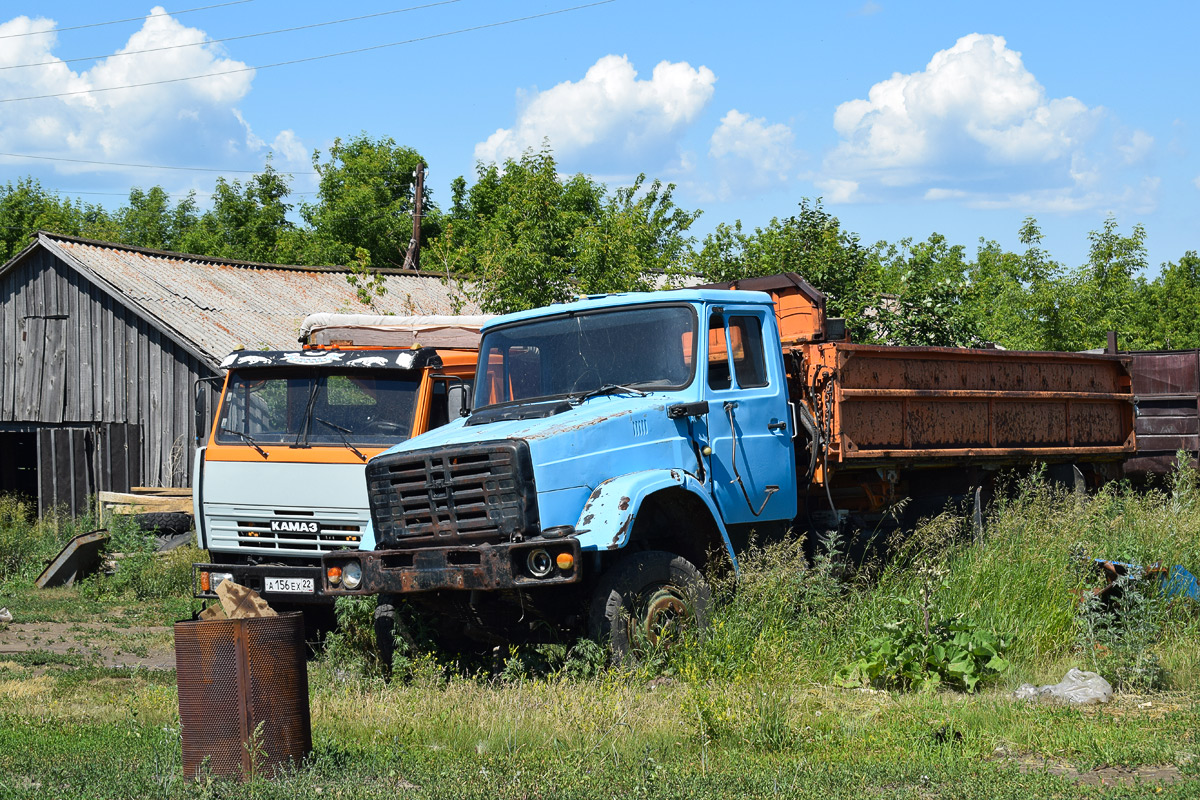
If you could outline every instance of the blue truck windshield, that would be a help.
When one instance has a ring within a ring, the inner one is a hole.
[[[694,374],[696,337],[696,313],[689,305],[671,306],[634,306],[520,322],[485,333],[481,345],[481,379],[476,383],[475,407],[574,397],[612,385],[650,391],[672,391],[688,387]]]
[[[230,376],[222,404],[215,437],[218,443],[247,445],[250,440],[257,444],[300,446],[387,446],[408,438],[413,428],[420,373],[376,370],[327,372],[281,369],[250,369],[236,371]]]

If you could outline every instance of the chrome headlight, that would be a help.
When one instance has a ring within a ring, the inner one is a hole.
[[[360,563],[356,561],[350,561],[345,563],[342,576],[342,581],[344,588],[351,590],[358,588],[362,581],[362,569]]]
[[[547,576],[552,572],[554,565],[554,561],[546,549],[539,548],[529,551],[526,560],[526,566],[529,573],[536,578],[542,578]]]

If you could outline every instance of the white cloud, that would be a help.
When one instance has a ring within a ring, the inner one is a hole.
[[[768,124],[764,118],[753,118],[734,109],[726,113],[711,138],[709,154],[712,158],[747,166],[748,170],[741,173],[746,182],[756,185],[763,185],[786,182],[797,157],[793,147],[794,135],[790,128],[782,123]]]
[[[296,164],[305,163],[309,157],[309,151],[290,128],[277,134],[272,144],[272,149],[282,157],[285,162]]]
[[[1200,189],[1200,175],[1198,175],[1193,181],[1194,185],[1199,189]]]
[[[1072,97],[1051,98],[1003,37],[974,33],[960,38],[951,48],[937,52],[921,72],[897,73],[871,87],[866,96],[839,104],[832,120],[841,141],[824,159],[825,178],[859,182],[858,199],[910,197],[931,200],[959,200],[980,206],[1021,204],[1070,210],[1126,200],[1141,205],[1147,190],[1140,186],[1128,191],[1119,170],[1145,160],[1155,140],[1140,129],[1107,138],[1098,135],[1101,127],[1114,125],[1107,111]]]
[[[239,110],[234,109],[233,114],[245,132],[245,147],[252,152],[269,150],[278,157],[274,167],[285,171],[290,167],[295,168],[306,167],[310,165],[307,149],[291,129],[281,131],[270,145],[254,132]]]
[[[0,24],[0,37],[47,30],[45,35],[8,37],[0,51],[0,66],[16,67],[0,71],[0,97],[63,95],[5,104],[0,121],[0,149],[12,152],[100,161],[130,161],[185,165],[221,165],[249,153],[257,156],[266,145],[243,121],[236,105],[248,95],[255,73],[242,62],[226,56],[220,46],[210,42],[204,31],[183,25],[157,5],[120,49],[79,72],[54,55],[57,23],[50,19],[21,16]],[[103,91],[99,90],[209,74],[228,73],[207,78]],[[95,171],[98,167],[62,164],[55,167],[61,172]],[[135,177],[154,181],[158,176],[141,171]]]
[[[841,203],[852,202],[859,199],[859,183],[856,181],[831,178],[816,180],[815,184],[822,192],[822,197],[830,203]]]
[[[952,199],[961,199],[967,197],[967,193],[961,190],[955,189],[949,189],[938,187],[931,187],[924,193],[924,199],[934,201]]]
[[[1161,177],[1147,176],[1131,185],[1126,185],[1114,190],[1082,191],[1071,189],[1053,189],[1011,193],[1006,195],[964,194],[966,206],[979,209],[1018,209],[1032,213],[1048,212],[1055,213],[1068,213],[1101,210],[1114,213],[1117,209],[1124,209],[1136,214],[1150,214],[1158,208],[1161,185]]]
[[[946,156],[948,145],[954,153],[969,150],[995,164],[1053,160],[1066,152],[1091,125],[1092,111],[1074,97],[1047,100],[1043,88],[1023,65],[1020,54],[1007,48],[1004,37],[972,34],[959,39],[952,48],[936,53],[923,72],[896,74],[870,88],[867,99],[856,99],[841,104],[834,113],[834,127],[843,140],[834,152],[831,160],[846,169],[899,170],[930,166]]]
[[[240,110],[233,108],[233,113],[238,122],[245,129],[245,141],[246,147],[252,150],[258,150],[266,147],[266,143],[263,139],[253,132],[251,125],[244,118]]]
[[[1127,164],[1135,164],[1144,160],[1151,153],[1155,139],[1143,130],[1135,130],[1121,136],[1116,146],[1118,150],[1122,153]]]
[[[538,149],[546,138],[557,157],[579,160],[590,159],[601,169],[643,164],[647,155],[673,149],[684,128],[693,121],[712,98],[716,76],[706,67],[692,68],[687,62],[659,62],[649,80],[641,80],[626,56],[607,55],[599,59],[578,82],[565,81],[547,90],[521,96],[524,102],[514,127],[498,130],[475,147],[475,158],[488,163],[518,157],[525,149]]]

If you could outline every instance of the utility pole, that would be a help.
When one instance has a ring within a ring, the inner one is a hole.
[[[404,269],[420,270],[420,247],[421,221],[423,205],[423,186],[426,164],[421,160],[413,174],[415,180],[414,207],[412,215],[413,225],[413,231],[404,260]]]

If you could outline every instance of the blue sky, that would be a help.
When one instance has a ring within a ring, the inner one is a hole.
[[[1017,231],[1026,215],[1038,217],[1050,253],[1071,266],[1087,258],[1087,235],[1113,213],[1125,233],[1137,222],[1146,226],[1152,275],[1160,263],[1199,248],[1200,158],[1196,157],[1198,64],[1192,45],[1200,16],[1194,3],[1053,3],[749,2],[737,5],[696,0],[618,1],[566,11],[582,0],[462,0],[440,3],[386,0],[333,4],[295,0],[253,0],[187,13],[173,13],[222,0],[187,0],[163,6],[127,1],[8,0],[0,11],[0,69],[0,118],[0,152],[43,158],[0,157],[0,181],[32,174],[48,188],[117,206],[131,186],[161,185],[174,193],[196,189],[203,204],[219,172],[133,168],[114,163],[212,168],[235,180],[261,168],[269,150],[279,168],[293,171],[298,201],[312,191],[311,152],[361,131],[413,147],[427,157],[434,200],[446,204],[454,176],[472,177],[477,160],[504,159],[548,138],[564,172],[586,171],[614,188],[643,173],[675,183],[678,204],[703,210],[696,233],[739,219],[749,228],[792,213],[802,197],[817,197],[866,243],[940,233],[973,251],[980,236],[1017,250]],[[213,41],[369,14],[370,19],[268,36]],[[274,67],[264,65],[413,40],[357,54]],[[218,77],[105,91],[95,89],[216,73]],[[66,28],[127,17],[134,21],[71,30]],[[460,33],[454,31],[537,15],[545,16]]]

